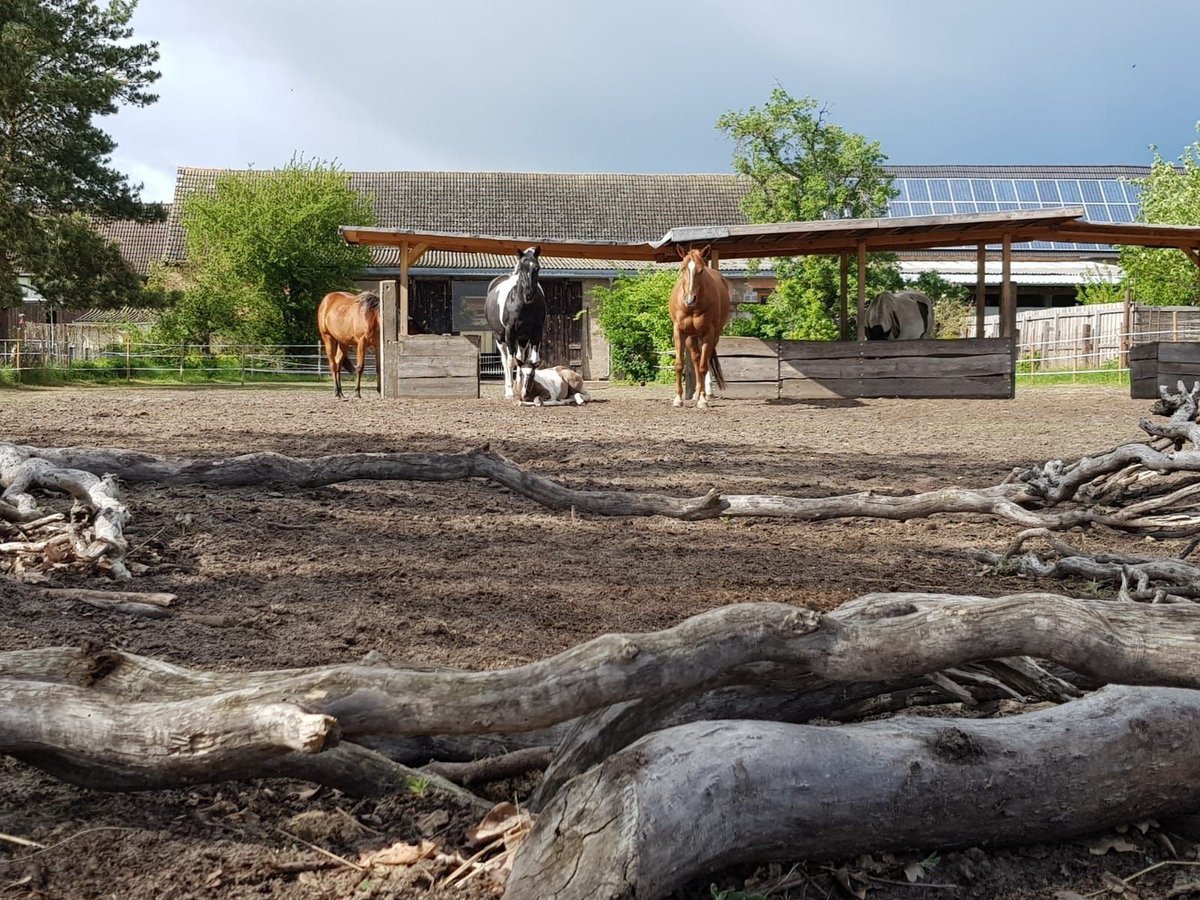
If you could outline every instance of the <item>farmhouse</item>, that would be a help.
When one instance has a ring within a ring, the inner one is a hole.
[[[747,223],[739,205],[748,183],[733,174],[576,174],[400,171],[351,173],[351,185],[374,200],[380,226],[424,231],[533,236],[546,240],[631,242],[655,239],[675,227]],[[1138,179],[1148,174],[1148,167],[1124,166],[890,166],[898,194],[887,213],[897,217],[1028,210],[1082,205],[1090,222],[1132,222],[1138,214]],[[423,332],[464,334],[478,341],[485,355],[493,349],[481,312],[486,285],[494,275],[511,270],[510,259],[492,254],[429,251],[410,269],[410,313]],[[579,368],[588,379],[609,375],[607,344],[589,315],[590,291],[638,265],[615,260],[557,258],[543,261],[543,281],[549,305],[546,342],[548,358]],[[1018,310],[1075,306],[1078,286],[1088,281],[1116,278],[1115,249],[1106,245],[1035,241],[1013,246],[1012,277]],[[195,191],[208,190],[225,170],[180,167],[168,220],[160,225],[113,223],[103,227],[142,273],[157,258],[173,263],[185,258],[185,241],[180,219],[181,203]],[[971,249],[916,250],[901,254],[902,269],[910,278],[931,269],[949,280],[975,285],[975,256]],[[739,304],[760,302],[775,282],[769,259],[752,272],[744,260],[722,259],[722,271],[735,282]],[[363,272],[363,286],[399,276],[396,248],[374,247],[372,267]],[[988,266],[986,304],[993,313],[999,306],[1000,268],[998,255]],[[24,312],[26,321],[46,320],[41,308],[31,303]]]

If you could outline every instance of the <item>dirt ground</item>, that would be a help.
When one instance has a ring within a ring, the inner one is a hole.
[[[360,482],[311,490],[277,485],[243,488],[130,486],[132,555],[174,563],[180,568],[138,579],[137,589],[175,591],[179,610],[211,618],[147,621],[62,602],[34,601],[0,585],[0,651],[97,641],[192,666],[243,670],[346,662],[375,650],[392,660],[478,668],[512,666],[545,656],[606,632],[661,629],[706,609],[737,601],[770,599],[827,609],[870,590],[933,590],[994,595],[1030,589],[1025,579],[987,575],[963,553],[970,547],[999,548],[1017,529],[974,516],[902,523],[859,520],[824,523],[575,519],[485,483],[427,484]],[[707,411],[672,409],[668,389],[597,386],[594,402],[582,408],[513,408],[489,384],[479,401],[334,401],[326,389],[57,389],[0,391],[0,440],[44,446],[113,446],[177,455],[216,456],[267,450],[303,456],[362,451],[463,451],[487,443],[515,461],[576,487],[602,486],[698,496],[714,485],[727,492],[818,496],[868,489],[887,493],[994,484],[1015,466],[1098,451],[1140,436],[1137,421],[1149,408],[1117,388],[1024,389],[1015,401],[719,402]],[[280,862],[322,859],[283,830],[344,856],[418,836],[430,797],[358,802],[291,782],[228,783],[185,790],[114,796],[70,788],[10,760],[0,763],[0,896],[89,897],[369,897],[425,895],[430,879],[407,871],[367,878],[345,866],[303,873],[281,871]],[[1049,847],[945,853],[925,880],[953,887],[893,886],[911,856],[877,864],[868,897],[1049,897],[1063,889],[1086,894],[1104,887],[1104,871],[1123,878],[1163,858],[1162,830],[1126,834],[1131,850],[1101,856],[1088,851],[1095,837]],[[717,875],[691,887],[686,897],[709,896],[710,881],[726,887],[770,879],[766,869]],[[826,867],[814,863],[789,896],[826,897],[833,884]],[[1164,896],[1187,869],[1168,866],[1137,880],[1143,896]],[[1,835],[68,844],[36,855]],[[447,843],[462,842],[460,815],[442,829]],[[1181,855],[1192,845],[1172,837]]]

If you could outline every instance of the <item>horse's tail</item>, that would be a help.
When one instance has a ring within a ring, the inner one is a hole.
[[[709,361],[709,370],[713,376],[718,388],[722,390],[726,389],[726,382],[721,369],[719,358],[715,349]]]

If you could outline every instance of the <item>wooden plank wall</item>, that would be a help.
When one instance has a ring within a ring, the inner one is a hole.
[[[779,395],[779,367],[778,342],[746,337],[722,337],[718,344],[718,356],[727,387],[718,393],[723,397],[737,399],[776,399]]]
[[[1178,381],[1183,381],[1189,390],[1200,377],[1200,343],[1180,342],[1154,342],[1131,347],[1129,353],[1131,399],[1158,399],[1160,384],[1174,391]]]
[[[779,349],[780,397],[794,399],[896,397],[1009,399],[1014,396],[1015,342],[1008,338],[840,342],[782,341]]]
[[[471,340],[461,336],[412,335],[399,337],[395,377],[396,397],[449,398],[479,398],[479,350]]]

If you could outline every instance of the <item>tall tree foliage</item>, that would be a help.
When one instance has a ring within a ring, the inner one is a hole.
[[[337,227],[348,224],[374,225],[373,203],[349,187],[349,176],[332,163],[295,158],[283,168],[268,171],[232,172],[219,177],[212,192],[199,191],[187,199],[182,215],[188,250],[188,283],[181,301],[162,322],[163,336],[203,343],[215,336],[256,343],[306,343],[316,340],[315,312],[321,297],[328,291],[347,287],[355,275],[370,263],[370,249],[345,244]]]
[[[156,44],[134,42],[130,22],[135,0],[113,0],[105,6],[90,0],[2,0],[0,8],[0,306],[20,302],[17,274],[30,273],[34,286],[52,303],[81,306],[129,302],[139,291],[139,280],[113,246],[90,229],[87,217],[150,219],[162,217],[161,207],[141,204],[136,187],[109,165],[115,143],[93,120],[116,112],[120,105],[145,106],[158,99],[147,90],[158,77]]]
[[[785,90],[776,86],[764,107],[723,114],[716,125],[734,141],[733,168],[749,180],[751,187],[741,207],[753,223],[880,216],[895,193],[883,164],[887,159],[879,144],[835,124],[812,97],[794,98]],[[778,288],[766,303],[754,310],[750,319],[737,321],[736,331],[770,338],[823,339],[835,337],[840,279],[837,260],[822,256],[775,260]],[[893,254],[872,254],[868,270],[868,293],[899,287],[902,281]],[[856,291],[856,273],[852,270],[850,291]]]
[[[1200,225],[1200,140],[1184,148],[1177,164],[1165,161],[1155,148],[1151,172],[1141,183],[1140,210],[1139,221],[1161,224]],[[1138,302],[1156,305],[1195,305],[1200,303],[1200,268],[1180,251],[1125,246],[1120,249],[1120,263],[1131,282],[1134,296]]]

